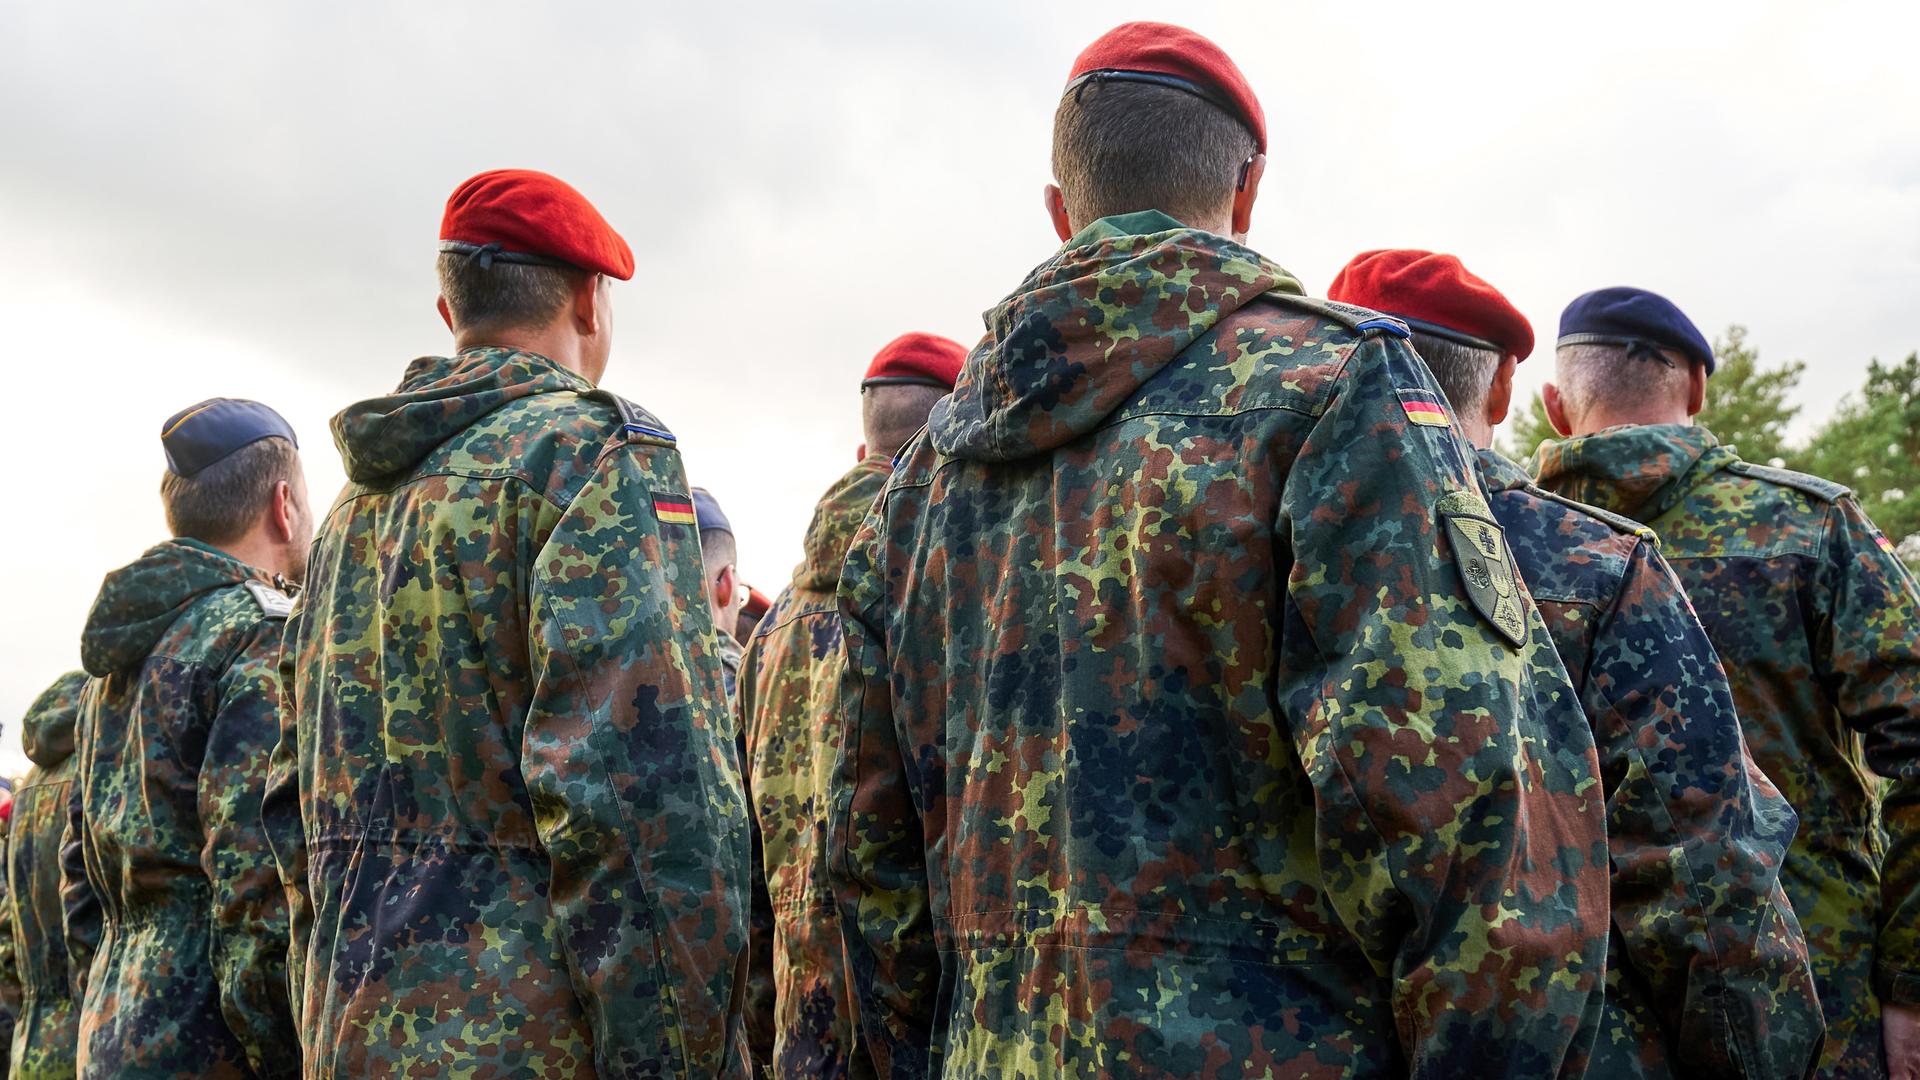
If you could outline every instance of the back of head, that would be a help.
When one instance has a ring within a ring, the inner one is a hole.
[[[926,422],[934,403],[952,391],[968,351],[955,340],[932,334],[910,331],[889,342],[874,356],[861,383],[863,435],[869,455],[893,456]]]
[[[1629,287],[1611,287],[1586,293],[1572,301],[1562,313],[1556,349],[1557,377],[1549,403],[1549,414],[1559,414],[1556,423],[1578,435],[1622,424],[1685,423],[1702,405],[1705,379],[1716,368],[1711,346],[1695,324],[1671,301],[1647,290]]]
[[[1240,122],[1207,101],[1176,89],[1144,83],[1103,82],[1086,84],[1064,97],[1056,109],[1052,163],[1071,220],[1082,225],[1105,216],[1155,209],[1186,223],[1221,221],[1229,215],[1242,164],[1255,152],[1253,137]]]
[[[496,262],[484,267],[479,260],[469,255],[442,252],[438,257],[437,268],[441,294],[446,300],[456,334],[495,334],[515,330],[537,330],[551,324],[565,312],[582,272],[557,267]]]
[[[1415,350],[1428,366],[1457,415],[1476,418],[1485,412],[1489,390],[1502,359],[1501,352],[1469,345],[1432,334],[1415,331],[1410,340]]]
[[[170,534],[217,546],[232,544],[248,533],[271,507],[277,485],[283,481],[297,487],[299,464],[297,449],[286,438],[263,438],[204,468],[187,478],[169,470],[163,475],[160,492]]]
[[[1069,219],[1080,226],[1105,216],[1156,209],[1194,227],[1217,228],[1230,219],[1234,194],[1245,179],[1245,168],[1265,147],[1264,113],[1243,75],[1221,48],[1197,33],[1167,23],[1137,22],[1120,25],[1091,44],[1076,60],[1055,116],[1052,163]]]

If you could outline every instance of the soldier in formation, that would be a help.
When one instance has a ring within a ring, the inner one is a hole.
[[[294,432],[276,412],[256,402],[217,397],[170,417],[161,435],[168,465],[160,490],[171,538],[105,578],[80,640],[83,667],[94,679],[78,721],[73,810],[64,838],[62,891],[68,935],[82,937],[76,1065],[81,1078],[275,1077],[297,1075],[300,1055],[287,995],[288,912],[260,815],[267,766],[279,728],[281,640],[293,585],[303,578],[312,521]]]
[[[316,522],[291,427],[259,403],[213,398],[165,424],[167,541],[106,578],[82,637],[82,666],[34,705],[0,908],[0,1008],[19,1012],[10,1061],[19,1076],[1298,1076],[1911,1077],[1920,1063],[1920,660],[1915,583],[1842,486],[1745,462],[1695,424],[1714,357],[1679,309],[1644,290],[1601,289],[1567,308],[1546,406],[1566,441],[1542,447],[1535,480],[1489,447],[1534,334],[1511,303],[1449,255],[1368,251],[1319,300],[1245,240],[1269,156],[1331,152],[1306,119],[1273,128],[1236,64],[1208,39],[1165,23],[1125,23],[1078,56],[1056,108],[1046,211],[1063,245],[992,309],[978,347],[912,332],[883,347],[861,381],[864,447],[818,503],[793,580],[771,603],[740,584],[733,527],[709,493],[690,487],[667,426],[605,389],[616,283],[634,276],[632,250],[580,192],[543,172],[490,170],[459,185],[442,216],[437,272],[452,355],[414,360],[393,392],[347,407],[331,425],[350,483]]]
[[[1843,1079],[1886,1076],[1889,1061],[1920,1068],[1920,712],[1920,596],[1891,545],[1844,486],[1821,478],[1747,462],[1695,422],[1716,363],[1705,337],[1670,300],[1637,288],[1607,288],[1577,297],[1561,315],[1554,380],[1543,392],[1549,419],[1566,440],[1541,446],[1534,467],[1540,487],[1643,522],[1657,534],[1724,666],[1752,755],[1800,816],[1781,877],[1804,932],[1829,1033],[1818,1075]]]
[[[805,557],[747,644],[737,711],[744,732],[756,825],[765,845],[754,872],[764,878],[773,907],[774,986],[769,999],[756,1003],[774,1037],[764,1055],[774,1075],[781,1078],[867,1076],[873,1069],[860,1043],[833,897],[826,877],[827,813],[834,796],[833,774],[840,743],[836,706],[843,669],[837,585],[848,546],[889,474],[893,455],[924,423],[935,401],[951,391],[966,351],[959,343],[933,334],[908,333],[887,344],[873,359],[860,386],[864,456],[820,498],[805,536]]]

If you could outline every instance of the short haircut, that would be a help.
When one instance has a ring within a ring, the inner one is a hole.
[[[730,531],[722,529],[708,529],[700,531],[700,537],[704,571],[710,579],[723,567],[737,564],[737,544],[734,536]]]
[[[169,471],[163,475],[160,493],[170,534],[215,545],[233,542],[244,536],[268,511],[277,484],[283,480],[294,486],[299,466],[297,449],[285,438],[269,437],[253,442],[186,478]]]
[[[1690,388],[1690,359],[1669,350],[1661,352],[1671,361],[1671,366],[1656,359],[1630,356],[1624,345],[1590,343],[1562,346],[1556,349],[1556,384],[1569,418],[1584,417],[1600,403],[1685,400]]]
[[[571,298],[574,285],[582,272],[554,267],[496,261],[483,269],[479,259],[458,253],[440,253],[437,264],[441,295],[446,299],[455,327],[463,329],[495,330],[518,327],[542,327],[552,322],[565,308]]]
[[[1081,225],[1109,215],[1156,209],[1187,223],[1217,218],[1229,211],[1243,163],[1257,151],[1254,136],[1237,118],[1205,99],[1177,89],[1145,83],[1094,80],[1063,96],[1055,112],[1052,164],[1070,219]]]
[[[946,388],[917,384],[895,384],[869,387],[862,392],[862,418],[863,432],[869,453],[893,455],[927,422],[928,414],[935,403],[950,392]]]
[[[1483,415],[1491,384],[1504,355],[1492,350],[1477,348],[1452,340],[1416,331],[1410,337],[1414,349],[1429,367],[1456,415],[1477,419]]]

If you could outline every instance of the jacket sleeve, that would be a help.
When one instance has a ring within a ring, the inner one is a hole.
[[[87,874],[85,853],[87,842],[83,810],[83,796],[85,761],[83,757],[81,778],[70,787],[67,811],[67,822],[60,845],[62,918],[72,995],[76,1006],[84,1002],[88,976],[102,934],[104,914]],[[81,736],[76,753],[86,753],[83,713]]]
[[[198,777],[198,803],[203,839],[200,861],[210,887],[211,959],[225,1021],[256,1073],[265,1076],[296,1076],[299,1071],[299,1045],[292,1025],[286,969],[289,937],[286,900],[261,817],[268,761],[279,732],[278,669],[283,621],[269,618],[215,684],[217,697]]]
[[[742,1053],[736,992],[747,938],[747,822],[694,525],[664,521],[654,512],[654,488],[685,499],[678,455],[666,447],[615,444],[603,453],[535,557],[530,578],[530,684],[536,688],[522,733],[521,768],[552,870],[550,898],[561,944],[594,1042],[595,1065],[601,1075],[730,1073]]]
[[[1678,580],[1651,544],[1637,544],[1613,604],[1596,621],[1583,696],[1595,729],[1607,789],[1609,844],[1613,866],[1612,919],[1626,955],[1608,961],[1629,971],[1657,1013],[1674,1057],[1690,1077],[1796,1079],[1805,1076],[1819,1052],[1825,1028],[1802,935],[1778,877],[1797,822],[1793,810],[1748,755],[1727,677]]]
[[[887,656],[879,623],[884,496],[853,540],[840,581],[843,665],[840,699],[842,736],[834,789],[839,793],[829,819],[828,876],[833,888],[848,959],[855,1010],[879,1075],[901,1077],[938,1075],[929,1059],[939,974],[925,864],[923,828],[892,715]]]
[[[279,662],[277,736],[269,759],[259,821],[271,851],[278,884],[285,901],[288,942],[286,968],[288,1006],[296,1032],[304,1031],[305,956],[313,925],[313,909],[308,876],[308,854],[300,800],[297,686],[295,680],[295,658],[305,604],[299,604],[288,622]]]
[[[742,657],[732,706],[737,757],[745,791],[750,837],[750,917],[747,986],[742,1010],[749,1048],[757,1073],[771,1067],[775,1036],[776,989],[773,970],[774,920],[756,806],[747,740],[759,665],[759,645],[749,641]]]
[[[22,987],[19,969],[11,884],[11,821],[0,826],[0,1047],[10,1047],[14,1028],[18,1021],[22,1000]],[[0,1080],[8,1075],[8,1062],[0,1062]]]
[[[1279,707],[1316,798],[1315,842],[1329,900],[1381,979],[1390,980],[1392,1012],[1411,1076],[1580,1075],[1598,1023],[1608,926],[1606,838],[1593,741],[1537,610],[1518,587],[1462,440],[1452,428],[1413,423],[1412,402],[1445,400],[1404,341],[1375,336],[1359,342],[1285,479],[1277,532],[1291,541],[1293,557],[1281,612],[1281,653],[1275,674]],[[1451,531],[1469,529],[1477,549],[1455,549]],[[1490,603],[1518,644],[1498,630],[1481,605]]]
[[[1815,653],[1818,672],[1845,722],[1863,735],[1867,764],[1886,780],[1881,811],[1888,843],[1881,869],[1880,931],[1875,956],[1874,988],[1883,1001],[1910,1006],[1920,1005],[1920,601],[1913,578],[1852,498],[1836,501],[1818,592],[1826,606]]]

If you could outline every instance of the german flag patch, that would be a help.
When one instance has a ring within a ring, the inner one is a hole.
[[[1423,426],[1446,427],[1450,422],[1444,403],[1437,393],[1420,389],[1401,389],[1396,391],[1403,409],[1411,423]]]
[[[1883,534],[1876,534],[1875,540],[1878,546],[1883,550],[1889,552],[1896,552],[1896,546]]]
[[[662,524],[695,525],[697,521],[693,504],[689,496],[671,493],[657,493],[652,496],[653,507],[657,517]]]

